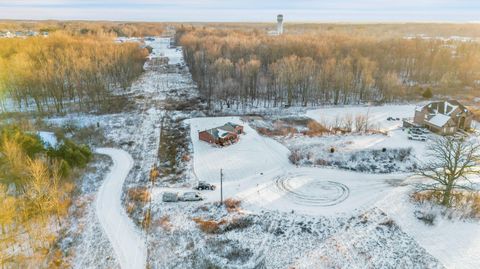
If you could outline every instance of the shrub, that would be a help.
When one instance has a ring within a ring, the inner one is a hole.
[[[462,218],[469,218],[480,219],[480,192],[462,191],[454,191],[451,195],[451,210]],[[443,197],[443,193],[439,191],[418,191],[411,195],[412,200],[416,202],[421,204],[428,203],[441,204]]]
[[[52,158],[61,159],[68,163],[69,167],[78,167],[83,168],[93,159],[93,154],[89,147],[85,145],[77,145],[72,141],[68,139],[64,139],[58,148],[50,148],[47,153],[48,156]]]
[[[311,137],[316,136],[321,136],[329,132],[329,130],[319,123],[315,121],[311,120],[312,121],[309,121],[307,125],[308,131],[305,133],[306,135]]]
[[[436,217],[436,215],[432,213],[424,213],[416,210],[415,215],[417,218],[418,219],[422,221],[426,224],[429,225],[433,225],[435,221]]]
[[[379,224],[380,225],[390,227],[394,226],[395,224],[394,220],[390,219],[387,220]]]
[[[4,125],[6,126],[1,126],[0,131],[0,140],[2,140],[6,138],[11,139],[18,143],[24,151],[29,157],[33,157],[38,154],[45,152],[45,148],[42,141],[41,141],[40,137],[35,134],[30,133],[23,131],[19,126],[13,125]],[[0,141],[0,146],[4,142]]]
[[[220,226],[226,223],[226,221],[224,220],[217,221],[213,220],[204,220],[200,218],[193,218],[192,220],[197,223],[200,229],[201,230],[205,233],[212,234],[218,233],[221,231]]]
[[[128,190],[128,196],[131,201],[146,203],[150,200],[150,194],[147,188],[145,187],[136,187]]]
[[[289,158],[290,162],[294,164],[299,164],[300,160],[302,159],[302,157],[299,151],[297,150],[293,150],[290,155]]]
[[[224,232],[231,231],[231,230],[244,229],[250,227],[253,223],[253,219],[250,217],[242,217],[238,218],[235,218],[228,222],[223,229]]]
[[[426,99],[429,99],[433,97],[433,94],[431,89],[429,88],[428,88],[422,93],[422,97]]]
[[[172,224],[170,222],[170,217],[167,215],[163,216],[158,220],[158,225],[162,228],[167,231],[170,231],[172,227]]]
[[[126,213],[130,215],[134,212],[135,208],[135,203],[132,202],[128,202],[126,210],[128,212]]]
[[[229,198],[224,201],[225,208],[226,207],[228,212],[230,212],[238,210],[240,206],[241,202],[240,200],[232,199],[234,198]]]

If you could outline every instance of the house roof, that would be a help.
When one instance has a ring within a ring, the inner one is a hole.
[[[240,126],[240,125],[232,123],[233,122],[227,122],[226,124],[220,127],[217,127],[220,129],[231,132],[235,132],[235,128]]]
[[[213,128],[211,129],[203,131],[206,132],[213,136],[215,139],[222,138],[223,138],[230,134],[231,132],[227,130],[224,130],[220,128]]]
[[[445,126],[451,119],[451,117],[447,115],[442,114],[438,114],[434,116],[427,122],[433,125],[441,128]]]
[[[214,128],[203,131],[204,132],[206,132],[213,136],[216,140],[218,138],[223,138],[233,133],[234,134],[236,133],[235,130],[236,127],[240,126],[240,125],[229,122],[224,125],[219,127]]]
[[[423,109],[427,109],[427,111],[431,114],[440,114],[451,115],[451,113],[455,111],[456,111],[458,107],[462,112],[469,113],[469,111],[466,107],[456,100],[450,100],[446,101],[442,101],[434,102],[430,103],[422,108]]]

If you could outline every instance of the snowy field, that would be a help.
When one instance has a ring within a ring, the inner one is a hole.
[[[207,181],[218,186],[220,181],[220,169],[224,170],[224,197],[238,197],[250,206],[252,210],[259,211],[263,209],[276,210],[291,212],[292,210],[307,214],[320,215],[325,215],[351,212],[359,208],[367,208],[380,199],[385,193],[402,180],[402,176],[396,175],[375,175],[322,168],[297,168],[288,161],[289,149],[272,139],[261,136],[247,124],[242,122],[238,117],[220,117],[218,118],[197,118],[188,120],[190,124],[194,153],[194,171],[199,180]],[[198,131],[220,126],[228,122],[232,122],[244,125],[245,134],[240,136],[240,141],[233,145],[221,148],[199,140]],[[219,198],[219,190],[207,193],[208,197],[213,201]]]
[[[244,208],[252,212],[281,212],[337,219],[341,217],[356,216],[379,209],[394,220],[404,232],[448,268],[480,268],[480,261],[475,256],[480,250],[479,236],[480,226],[477,222],[468,222],[440,218],[433,226],[429,226],[415,217],[416,206],[409,201],[409,194],[412,190],[409,184],[411,174],[400,173],[386,174],[376,174],[360,173],[331,168],[297,167],[288,162],[289,150],[284,145],[270,138],[261,136],[253,129],[237,117],[224,117],[222,118],[198,118],[187,120],[190,125],[194,156],[194,169],[197,179],[206,181],[219,186],[220,169],[224,170],[224,197],[234,197],[241,200]],[[397,148],[413,148],[414,158],[424,159],[428,142],[408,141],[408,134],[401,130],[401,121],[387,121],[387,117],[400,118],[412,117],[415,109],[415,105],[401,106],[330,108],[308,111],[306,115],[320,121],[327,119],[332,120],[353,113],[368,113],[370,123],[380,127],[388,134],[330,136],[299,139],[288,138],[288,143],[311,144],[317,145],[322,142],[326,147],[334,143],[338,146],[340,151],[348,152],[366,149]],[[198,131],[222,125],[229,121],[244,125],[246,134],[240,136],[240,141],[236,144],[222,148],[211,145],[198,139]],[[333,242],[327,242],[306,256],[297,263],[298,268],[339,266],[340,262],[331,260],[339,254],[328,250],[325,244],[340,244],[337,242],[356,240],[349,237],[356,237],[350,231],[345,234],[337,233]],[[219,201],[220,194],[218,189],[212,192],[204,192],[208,202]],[[442,268],[440,264],[432,263],[421,268]],[[387,251],[400,251],[401,246],[393,246]],[[355,258],[342,256],[340,260]],[[324,262],[314,262],[321,257]],[[403,268],[416,267],[412,264]],[[357,230],[363,234],[368,231]]]
[[[331,125],[338,121],[345,119],[345,117],[354,117],[358,115],[363,115],[367,117],[370,126],[380,130],[387,131],[395,129],[401,126],[403,118],[413,118],[414,116],[416,105],[387,105],[385,106],[355,106],[335,107],[321,108],[323,109],[308,110],[306,114],[309,117],[321,123],[325,123]],[[388,116],[397,119],[401,120],[387,121]]]
[[[226,182],[236,181],[240,181],[253,176],[257,176],[261,173],[273,173],[285,171],[286,168],[290,167],[288,160],[289,151],[280,144],[270,139],[266,139],[258,134],[257,132],[244,123],[237,117],[221,117],[217,118],[198,118],[187,120],[191,127],[191,137],[194,149],[194,165],[196,176],[201,180],[209,182],[219,182],[220,169],[223,169]],[[199,140],[198,132],[223,125],[228,122],[231,122],[243,125],[245,134],[240,136],[240,141],[237,143],[228,147],[220,148]]]
[[[457,220],[444,218],[439,210],[433,226],[427,225],[415,217],[414,212],[419,209],[414,206],[408,199],[408,193],[412,191],[410,186],[404,186],[396,189],[390,193],[382,200],[378,202],[377,206],[393,218],[403,231],[407,233],[411,236],[432,255],[438,259],[446,268],[458,268],[473,269],[480,268],[480,260],[478,256],[480,252],[480,223],[475,220]]]
[[[109,115],[70,115],[45,120],[54,125],[73,124],[79,126],[95,126],[99,123],[107,141],[105,146],[121,148],[133,157],[133,163],[127,162],[121,175],[114,172],[119,165],[117,161],[111,174],[107,174],[109,161],[97,156],[96,170],[89,171],[81,187],[84,212],[72,221],[79,227],[72,227],[61,244],[75,249],[70,257],[73,268],[109,268],[142,266],[145,254],[149,268],[253,268],[257,265],[261,268],[445,268],[480,268],[480,226],[478,222],[465,222],[440,216],[432,227],[415,218],[414,212],[419,209],[409,200],[411,173],[370,174],[325,167],[296,167],[289,160],[292,148],[303,148],[314,152],[325,151],[334,146],[340,155],[365,150],[412,148],[414,158],[422,160],[425,156],[427,143],[408,140],[408,134],[400,129],[401,121],[387,121],[388,116],[401,119],[414,117],[415,105],[393,105],[377,107],[356,106],[323,108],[308,111],[298,110],[296,116],[304,115],[322,123],[332,124],[348,116],[366,115],[371,127],[383,130],[387,134],[329,136],[319,137],[290,137],[282,141],[261,136],[239,117],[217,117],[193,118],[185,121],[190,126],[193,157],[191,161],[191,182],[173,185],[161,184],[152,190],[152,227],[145,251],[138,223],[141,215],[134,216],[132,222],[117,214],[126,208],[123,202],[129,187],[147,186],[150,168],[157,163],[161,122],[165,100],[195,93],[196,89],[188,71],[170,72],[150,66],[147,61],[146,71],[132,86],[128,93],[135,103],[135,110]],[[211,145],[198,139],[198,132],[228,123],[232,122],[243,125],[245,132],[238,143],[224,148]],[[162,194],[166,191],[189,192],[198,179],[217,185],[216,191],[203,191],[206,200],[200,202],[162,203]],[[149,58],[167,57],[172,65],[183,63],[181,48],[170,48],[169,39],[159,38],[145,43],[154,49]],[[227,224],[220,233],[207,234],[199,229],[193,218],[227,220]],[[224,198],[235,198],[242,201],[241,210],[230,212],[213,204],[220,200],[220,169],[223,173]],[[126,226],[124,237],[107,227],[116,224]],[[141,262],[134,264],[128,259],[137,249],[142,257]],[[106,175],[105,184],[111,184],[112,194],[101,186],[101,178]],[[110,212],[99,218],[94,212],[99,209]],[[93,202],[105,200],[103,209]],[[131,171],[125,178],[126,169],[131,167]]]

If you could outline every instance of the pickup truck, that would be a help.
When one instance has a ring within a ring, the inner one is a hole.
[[[216,186],[208,183],[204,181],[199,181],[198,185],[193,189],[200,190],[213,190],[211,191],[215,190]]]

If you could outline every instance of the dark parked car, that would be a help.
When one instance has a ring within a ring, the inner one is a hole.
[[[200,190],[215,190],[216,186],[208,183],[204,181],[200,181],[196,187],[193,189]]]

